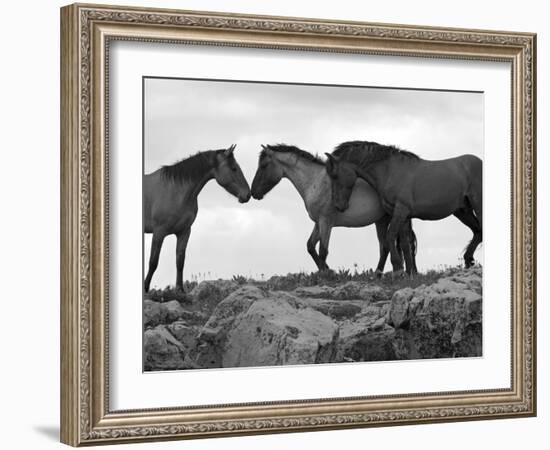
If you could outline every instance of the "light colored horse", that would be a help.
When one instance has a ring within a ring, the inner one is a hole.
[[[331,202],[331,183],[325,169],[324,160],[294,146],[281,144],[262,146],[257,170],[252,185],[252,196],[259,201],[284,178],[288,179],[294,186],[302,198],[309,217],[315,224],[307,243],[307,249],[319,270],[325,270],[329,268],[326,262],[332,227],[364,227],[375,223],[379,242],[380,258],[376,271],[379,276],[383,272],[389,249],[386,243],[386,236],[389,220],[381,205],[376,192],[368,183],[360,181],[355,185],[351,196],[348,209],[344,212],[337,211]],[[410,237],[415,246],[416,240],[413,230],[409,228]],[[319,253],[315,250],[319,242]]]
[[[326,165],[332,184],[332,196],[335,207],[340,211],[345,211],[350,207],[355,185],[358,178],[366,181],[375,188],[379,195],[384,209],[392,217],[388,230],[388,238],[394,270],[402,268],[401,256],[393,241],[396,236],[406,237],[406,229],[403,225],[413,218],[425,220],[438,220],[454,215],[464,224],[471,229],[473,236],[464,254],[465,267],[470,267],[474,262],[473,254],[482,240],[482,160],[475,155],[466,155],[438,161],[427,161],[410,152],[368,141],[352,141],[340,144],[328,158]],[[403,252],[406,264],[411,257],[410,247],[403,245]]]
[[[149,291],[151,280],[158,265],[159,256],[164,238],[170,234],[175,234],[177,239],[176,250],[176,266],[177,270],[176,289],[183,289],[183,271],[186,249],[192,225],[197,215],[198,209],[197,197],[207,182],[213,179],[228,192],[238,198],[239,202],[244,203],[250,199],[250,188],[233,154],[235,144],[227,149],[205,151],[198,153],[172,165],[163,167],[150,174],[144,176],[143,185],[143,210],[144,232],[153,234],[148,273],[144,282],[145,293]]]

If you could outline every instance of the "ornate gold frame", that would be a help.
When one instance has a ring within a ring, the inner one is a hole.
[[[536,274],[535,69],[536,35],[525,33],[425,27],[219,13],[149,9],[76,4],[61,8],[61,441],[74,446],[152,440],[207,437],[480,419],[532,416],[536,413],[536,369],[535,302]],[[258,47],[266,48],[508,61],[512,67],[512,320],[512,384],[509,389],[479,391],[417,394],[383,397],[245,404],[240,405],[129,411],[110,411],[108,401],[107,269],[107,152],[106,67],[109,45],[112,39]]]

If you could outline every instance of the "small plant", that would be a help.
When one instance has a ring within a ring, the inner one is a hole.
[[[249,279],[242,275],[234,275],[231,280],[239,285],[243,285],[248,283],[249,281]]]

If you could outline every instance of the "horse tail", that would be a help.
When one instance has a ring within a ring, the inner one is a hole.
[[[404,253],[401,244],[401,240],[399,234],[398,234],[396,238],[396,244],[399,254],[400,257],[403,261],[404,259]]]
[[[412,222],[411,220],[410,237],[409,235],[410,241],[410,246],[413,257],[416,257],[417,251],[417,238],[415,233],[412,227]]]
[[[415,233],[412,227],[412,221],[410,224],[410,230],[409,237],[408,235],[410,245],[411,253],[413,257],[416,257],[417,251],[417,238]],[[401,246],[401,242],[400,235],[398,234],[396,239],[396,243],[399,250],[400,255],[403,259],[404,253]]]

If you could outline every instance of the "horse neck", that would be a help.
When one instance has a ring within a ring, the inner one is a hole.
[[[361,178],[372,186],[373,188],[378,189],[378,188],[386,178],[387,172],[387,166],[388,160],[383,160],[366,166],[358,165],[356,172],[359,178]]]
[[[214,179],[214,173],[213,169],[210,169],[209,171],[204,174],[201,178],[197,179],[197,180],[194,185],[191,186],[190,193],[193,198],[197,197],[204,187],[210,180]]]
[[[191,202],[195,201],[200,193],[204,187],[210,180],[214,179],[214,171],[212,167],[206,169],[195,177],[186,180],[182,183],[175,183],[175,189],[183,194],[184,203]]]
[[[283,166],[283,176],[287,178],[294,186],[304,200],[307,198],[309,190],[314,182],[325,170],[324,166],[297,156],[293,155],[290,157],[285,157],[284,161],[280,161]]]

